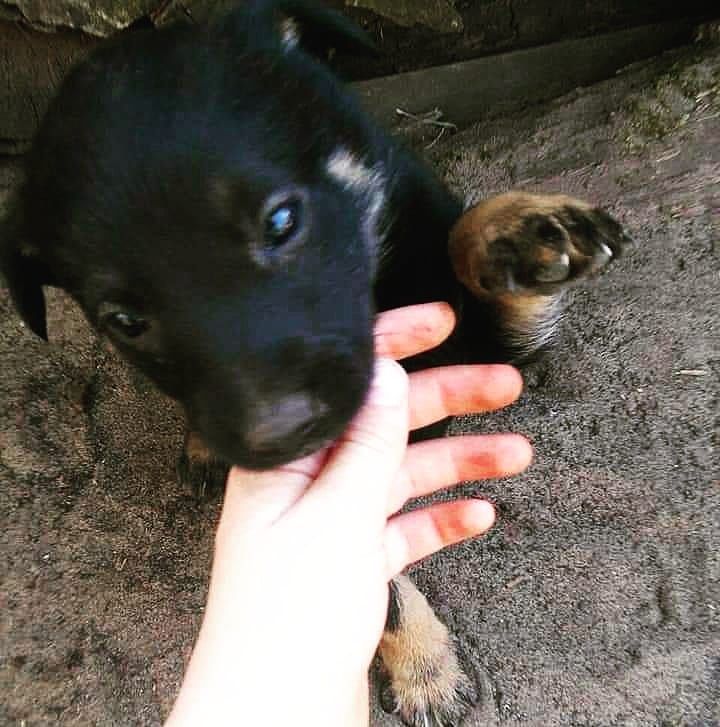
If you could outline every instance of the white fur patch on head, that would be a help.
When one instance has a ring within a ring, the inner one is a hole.
[[[378,170],[367,166],[360,159],[347,149],[343,147],[338,147],[327,162],[327,172],[346,187],[359,191],[369,191],[377,182]]]
[[[283,46],[287,50],[293,49],[299,45],[300,39],[300,31],[297,23],[294,19],[287,17],[282,20],[280,24],[280,32]]]
[[[370,167],[360,158],[345,147],[338,147],[329,158],[326,165],[327,174],[355,195],[365,210],[365,235],[369,249],[379,257],[383,251],[382,240],[385,230],[381,229],[381,225],[387,194],[387,181],[383,164],[377,163]]]

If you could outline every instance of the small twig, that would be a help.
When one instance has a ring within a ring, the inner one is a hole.
[[[441,128],[439,133],[431,143],[425,146],[425,150],[430,149],[436,145],[445,133],[446,132],[446,128]]]
[[[528,574],[524,574],[526,575],[521,575],[511,580],[505,584],[505,590],[511,590],[525,581],[532,580],[532,576]]]
[[[661,156],[656,159],[656,163],[667,161],[674,158],[680,154],[680,149],[674,149],[669,151],[665,154]]]
[[[457,130],[458,128],[455,123],[440,120],[443,112],[436,108],[425,114],[419,115],[408,112],[398,107],[396,110],[396,114],[414,121],[422,125],[436,126],[445,129]]]
[[[707,370],[701,369],[683,369],[674,373],[677,375],[683,376],[700,377],[709,375],[711,372]]]

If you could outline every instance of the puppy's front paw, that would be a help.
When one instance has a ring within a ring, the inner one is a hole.
[[[177,472],[179,481],[196,497],[202,498],[223,492],[230,467],[227,463],[216,458],[203,442],[198,435],[193,432],[188,432],[183,450],[177,462]]]
[[[397,714],[404,724],[410,727],[459,727],[467,714],[478,701],[477,688],[461,667],[453,644],[449,639],[445,646],[433,655],[428,662],[408,661],[406,670],[395,668],[391,676],[387,676],[380,695],[381,705],[385,711]]]
[[[455,641],[447,628],[437,617],[424,597],[406,576],[398,576],[393,582],[391,589],[391,610],[379,650],[384,669],[385,680],[380,693],[381,704],[386,711],[396,713],[403,722],[411,727],[459,727],[465,715],[478,700],[478,694],[475,686],[461,665]]]
[[[549,296],[559,292],[571,283],[601,270],[618,257],[629,240],[620,224],[602,209],[593,207],[583,201],[562,195],[540,195],[511,192],[488,200],[467,211],[451,231],[449,249],[457,277],[470,291],[483,298],[504,296],[508,294]]]

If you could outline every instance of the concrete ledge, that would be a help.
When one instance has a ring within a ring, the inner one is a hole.
[[[397,108],[417,114],[439,108],[447,120],[461,126],[486,118],[518,110],[559,96],[577,87],[586,86],[611,77],[622,67],[691,41],[696,23],[686,20],[644,26],[594,37],[555,43],[544,46],[356,83],[352,85],[367,107],[385,124],[392,125],[398,122]]]

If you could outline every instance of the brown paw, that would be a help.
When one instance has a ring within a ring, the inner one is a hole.
[[[179,481],[196,497],[203,498],[224,492],[227,476],[230,468],[228,464],[216,458],[193,431],[186,435],[185,445],[177,463],[177,472]]]
[[[379,650],[384,665],[385,681],[380,693],[381,704],[386,711],[397,714],[403,722],[411,727],[459,727],[465,715],[478,700],[476,687],[461,665],[455,641],[445,626],[436,616],[424,597],[406,577],[400,576],[393,583],[393,596],[396,600],[395,612],[387,625]]]
[[[478,701],[478,695],[476,687],[461,667],[453,645],[449,643],[447,649],[442,657],[404,675],[395,674],[394,678],[388,677],[380,693],[381,704],[384,710],[397,715],[408,727],[459,727],[467,714]]]
[[[511,192],[483,202],[465,213],[451,232],[449,248],[456,275],[467,288],[480,297],[495,297],[508,294],[549,296],[557,293],[574,281],[600,271],[619,255],[629,240],[619,223],[603,210],[576,199],[562,195],[539,195]]]

